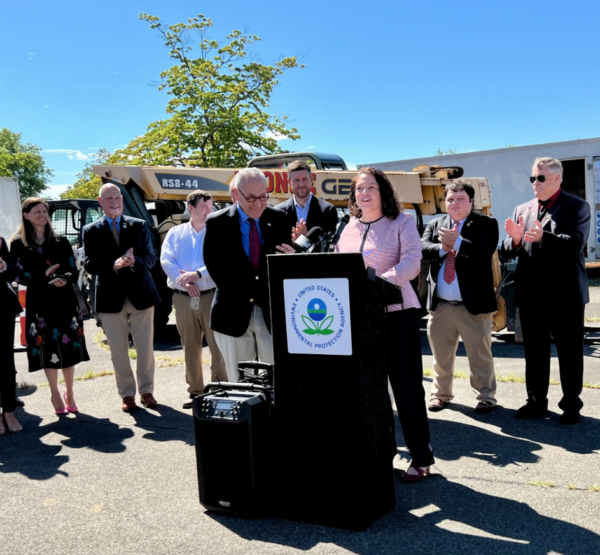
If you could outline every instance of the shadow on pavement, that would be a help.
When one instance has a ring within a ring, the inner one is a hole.
[[[167,441],[180,441],[190,445],[194,445],[194,440],[193,417],[191,412],[185,413],[175,410],[168,406],[159,404],[156,409],[148,410],[136,410],[130,414],[136,423],[136,426],[147,431],[142,437],[145,439],[162,442]]]
[[[26,430],[18,434],[10,434],[2,438],[0,453],[0,473],[19,473],[33,480],[47,480],[58,474],[69,475],[60,468],[69,461],[69,456],[60,454],[63,446],[74,449],[86,448],[105,453],[119,453],[125,451],[124,440],[133,437],[133,430],[120,427],[106,418],[99,419],[82,413],[59,418],[41,427],[42,418],[18,409],[17,417]],[[51,432],[61,436],[61,445],[49,445],[41,440]]]
[[[253,519],[241,519],[208,513],[211,517],[228,529],[244,539],[285,546],[307,551],[320,544],[332,544],[361,555],[372,555],[384,553],[430,554],[437,553],[452,554],[479,553],[487,555],[546,555],[552,552],[573,555],[587,555],[600,552],[600,536],[582,527],[541,515],[524,503],[486,494],[449,481],[441,475],[434,475],[418,484],[404,486],[398,485],[396,491],[398,501],[396,508],[363,532],[354,532],[274,518]]]

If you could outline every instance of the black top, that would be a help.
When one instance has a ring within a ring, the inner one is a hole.
[[[7,315],[14,319],[14,316],[22,311],[17,295],[10,284],[15,280],[17,274],[14,266],[11,260],[7,244],[4,238],[0,238],[0,256],[4,262],[5,268],[3,272],[0,272],[0,314]]]
[[[25,245],[20,237],[15,237],[11,244],[11,257],[17,272],[17,281],[27,287],[26,300],[26,334],[29,372],[45,368],[67,368],[89,359],[85,344],[82,316],[73,287],[78,278],[73,251],[67,239],[62,237],[47,240],[41,245]],[[46,270],[56,264],[60,265],[55,274],[65,278],[67,282],[62,288],[51,284],[53,276],[46,276]]]

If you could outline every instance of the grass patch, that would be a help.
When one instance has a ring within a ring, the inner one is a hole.
[[[24,390],[35,389],[38,387],[35,384],[24,381],[17,383],[16,391]]]
[[[114,375],[114,371],[102,370],[98,372],[93,371],[89,371],[84,374],[80,375],[74,377],[74,381],[81,381],[94,379]],[[49,387],[49,382],[43,382],[36,387]],[[58,381],[59,384],[64,384],[64,378],[59,378]]]
[[[160,355],[155,357],[157,363],[156,367],[159,368],[169,367],[183,365],[184,363],[184,357],[173,357],[164,355]]]
[[[592,278],[590,279],[589,280],[589,286],[594,287],[599,287],[600,285],[600,278]]]
[[[525,484],[535,487],[550,488],[555,486],[555,483],[552,481],[546,481],[540,480],[538,481],[529,481]]]
[[[518,376],[514,374],[505,375],[496,374],[496,378],[497,382],[510,383],[526,383],[525,376]],[[470,377],[468,372],[461,370],[455,370],[454,377],[458,379],[467,379]],[[596,389],[600,390],[600,384],[591,384],[587,382],[584,382],[582,387],[590,389]],[[424,377],[434,377],[433,371],[428,368],[423,371]],[[549,384],[552,385],[561,385],[561,381],[554,379],[550,379]]]
[[[578,488],[573,484],[568,484],[564,487],[566,487],[566,489],[571,490],[575,490]]]
[[[585,321],[588,322],[600,322],[600,317],[585,317]]]
[[[590,491],[597,492],[599,492],[600,494],[600,484],[595,484],[590,487]]]

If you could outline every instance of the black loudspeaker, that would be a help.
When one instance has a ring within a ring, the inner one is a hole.
[[[271,442],[271,396],[267,388],[251,385],[222,383],[218,386],[223,389],[197,397],[193,404],[196,455],[200,502],[206,509],[224,513],[243,515],[256,515],[268,512],[271,464],[270,448]]]

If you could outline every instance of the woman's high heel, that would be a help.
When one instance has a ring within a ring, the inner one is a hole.
[[[78,408],[76,405],[72,406],[69,406],[67,400],[67,394],[65,393],[63,394],[63,398],[67,411],[70,413],[78,413]]]
[[[58,416],[60,416],[68,414],[68,412],[67,408],[56,408],[52,399],[51,397],[51,402],[55,410],[55,414]]]

